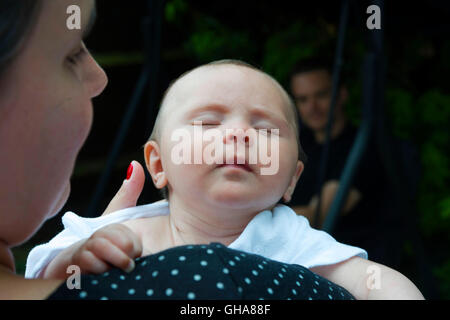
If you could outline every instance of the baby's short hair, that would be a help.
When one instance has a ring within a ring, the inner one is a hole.
[[[288,108],[292,113],[292,117],[289,117],[288,121],[290,121],[293,126],[296,136],[298,148],[298,159],[304,163],[307,161],[307,157],[300,143],[300,135],[299,114],[293,99],[279,83],[271,76],[262,70],[246,62],[235,59],[223,59],[214,61],[208,63],[194,68],[183,73],[173,81],[169,85],[164,93],[155,122],[149,141],[155,141],[159,143],[161,131],[161,115],[168,94],[172,88],[176,83],[187,75],[196,70],[208,66],[232,65],[244,67],[254,70],[263,74],[271,79],[284,95]],[[168,199],[169,194],[166,186],[161,191],[165,199]]]

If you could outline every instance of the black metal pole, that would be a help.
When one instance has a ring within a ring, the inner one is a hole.
[[[161,11],[153,9],[156,1],[158,7],[162,7],[163,0],[149,0],[148,11],[148,16],[144,18],[142,26],[146,56],[145,61],[133,93],[124,115],[122,123],[116,136],[112,147],[104,170],[97,185],[88,208],[85,214],[86,217],[95,217],[100,215],[99,209],[99,205],[104,195],[105,190],[125,139],[131,124],[140,104],[144,91],[148,86],[149,79],[152,77],[152,84],[156,83],[157,74],[151,74],[158,69],[159,60],[158,60],[150,58],[156,55],[150,52],[156,49],[151,46],[156,42],[159,44],[161,27],[156,25],[161,21],[160,17]],[[157,95],[154,89],[155,85],[150,88],[151,96]],[[158,44],[156,50],[160,49]],[[159,51],[157,56],[159,57]]]
[[[332,77],[332,93],[329,112],[324,145],[322,151],[319,169],[319,177],[316,186],[316,194],[318,194],[318,202],[315,213],[313,225],[317,228],[319,227],[319,221],[321,208],[322,192],[322,188],[325,180],[328,164],[329,152],[331,141],[331,133],[334,120],[334,114],[340,83],[340,74],[343,62],[343,55],[345,35],[348,22],[349,8],[349,0],[344,0],[342,3],[340,17],[338,38]]]

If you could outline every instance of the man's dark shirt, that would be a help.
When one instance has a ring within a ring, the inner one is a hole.
[[[398,262],[398,249],[393,242],[392,237],[396,237],[399,220],[388,213],[385,207],[388,201],[387,181],[385,177],[385,173],[373,143],[369,144],[353,179],[352,187],[360,192],[362,198],[348,213],[340,215],[336,222],[332,236],[343,243],[360,247],[367,251],[370,260],[385,264],[394,267]],[[311,131],[303,127],[300,136],[300,140],[308,159],[295,191],[289,204],[291,207],[308,205],[314,195],[318,194],[317,188],[323,144],[317,143]],[[325,177],[325,181],[335,180],[339,181],[348,156],[353,145],[357,131],[355,127],[348,125],[331,143],[329,151],[328,166]]]

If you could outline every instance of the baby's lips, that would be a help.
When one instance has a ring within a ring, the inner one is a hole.
[[[248,164],[248,161],[240,157],[238,162],[238,158],[235,157],[234,159],[224,160],[224,162],[223,164],[219,164],[218,167],[222,167],[226,165],[232,165],[243,166],[244,169],[250,172],[254,172],[253,171],[252,167]]]

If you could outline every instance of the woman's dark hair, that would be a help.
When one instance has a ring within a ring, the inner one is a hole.
[[[23,43],[25,42],[30,29],[34,24],[37,18],[41,2],[40,0],[1,0],[0,3],[0,78],[9,64],[19,52]]]

